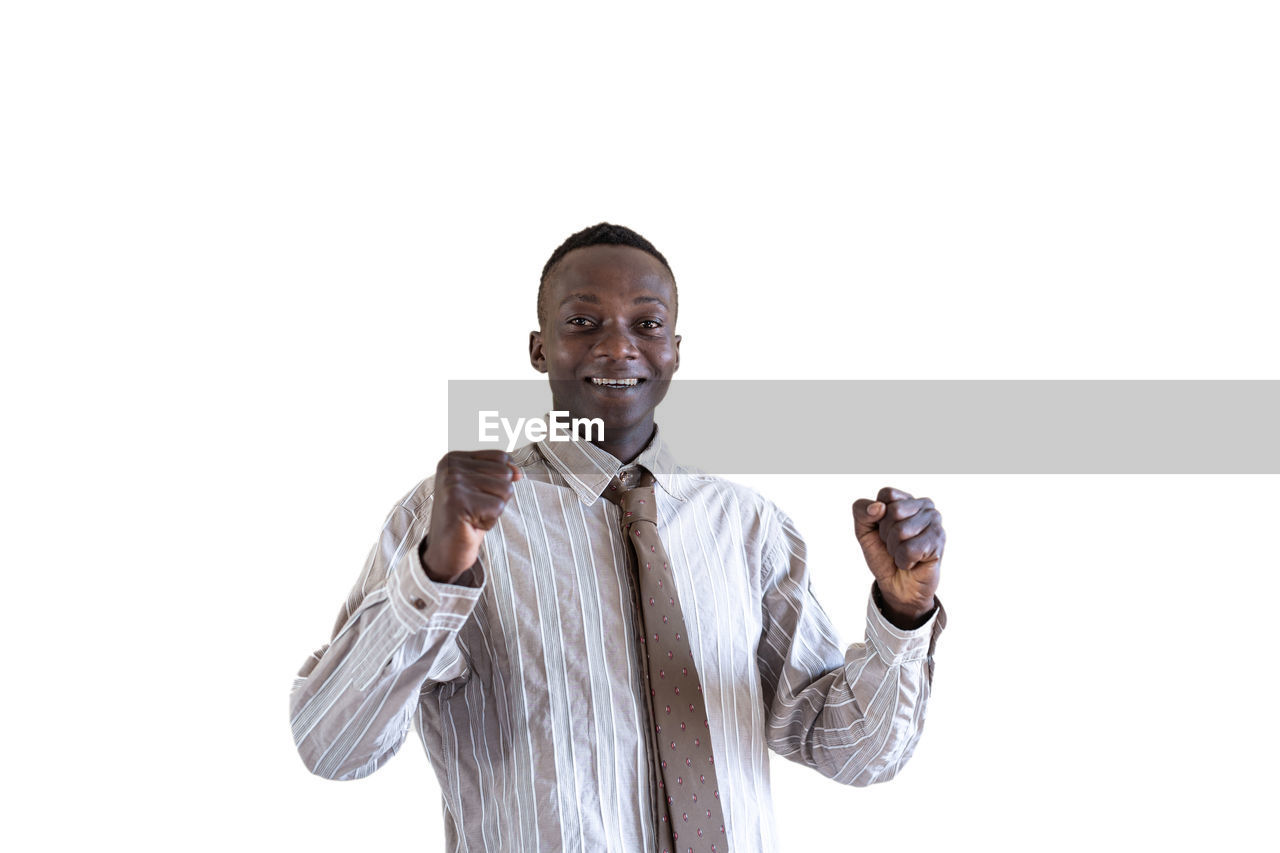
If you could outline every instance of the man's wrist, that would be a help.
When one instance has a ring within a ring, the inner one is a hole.
[[[418,549],[419,561],[426,576],[432,581],[436,583],[457,585],[464,580],[468,581],[468,585],[473,585],[475,564],[452,576],[446,576],[432,569],[427,559],[428,541],[425,537]]]
[[[914,630],[920,628],[930,619],[937,608],[936,598],[931,601],[928,607],[921,609],[907,609],[898,607],[889,602],[876,583],[873,587],[873,600],[883,616],[895,627],[901,630]]]

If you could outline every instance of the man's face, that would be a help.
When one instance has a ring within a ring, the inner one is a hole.
[[[607,441],[613,441],[633,432],[651,433],[654,409],[665,395],[673,374],[678,369],[680,336],[674,334],[674,283],[668,271],[656,258],[641,250],[624,246],[601,245],[572,250],[553,268],[546,283],[546,327],[530,336],[530,358],[534,368],[549,375],[555,408],[575,418],[602,418]]]

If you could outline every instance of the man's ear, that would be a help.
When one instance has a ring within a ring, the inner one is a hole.
[[[540,331],[530,331],[530,337],[529,348],[531,364],[539,373],[547,373],[546,360],[543,350],[542,336]]]
[[[674,336],[675,354],[675,363],[673,369],[673,373],[678,371],[680,362],[679,357],[679,348],[682,337],[679,335]]]

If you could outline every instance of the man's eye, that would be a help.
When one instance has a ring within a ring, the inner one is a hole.
[[[639,324],[642,328],[651,330],[661,328],[662,326],[661,322],[656,320],[642,320]]]
[[[589,325],[590,321],[586,318],[582,317],[572,317],[567,322],[572,325],[582,326]]]

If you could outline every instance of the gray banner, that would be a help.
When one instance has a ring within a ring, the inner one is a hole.
[[[1028,381],[674,380],[655,420],[681,462],[715,474],[921,473],[1032,474],[1280,474],[1280,381],[1190,380],[1163,381],[1035,380]],[[528,419],[547,420],[552,398],[546,379],[512,381],[449,381],[449,449],[507,448],[519,418],[526,418],[515,444],[528,443]],[[481,412],[487,414],[489,440],[481,440]]]

